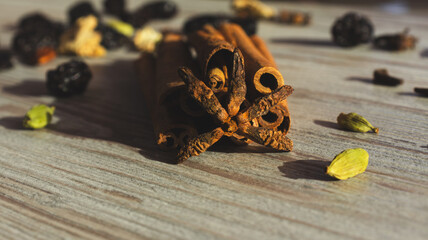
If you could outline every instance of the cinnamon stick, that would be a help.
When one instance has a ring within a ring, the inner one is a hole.
[[[270,128],[274,128],[286,134],[287,134],[290,128],[290,116],[288,107],[287,100],[284,100],[270,110],[267,114],[260,117],[258,119],[260,126]],[[277,68],[273,57],[271,53],[268,49],[266,44],[263,39],[256,35],[252,35],[251,39],[254,44],[263,56],[264,56]]]
[[[200,67],[202,70],[202,80],[212,89],[214,93],[223,92],[227,92],[227,81],[230,74],[233,57],[234,46],[226,41],[219,31],[217,31],[212,25],[206,24],[203,28],[188,35],[189,44],[195,49]]]
[[[144,98],[149,110],[152,119],[156,142],[161,149],[168,150],[175,150],[179,146],[184,146],[185,142],[197,135],[197,132],[191,119],[181,108],[176,100],[179,96],[184,84],[175,71],[180,65],[191,64],[192,61],[190,53],[181,36],[177,34],[171,34],[167,33],[157,49],[157,59],[148,53],[142,53],[136,64],[138,75],[142,86]]]
[[[284,81],[280,72],[276,69],[276,65],[265,57],[258,49],[249,37],[239,25],[231,23],[224,23],[220,25],[219,30],[223,35],[226,40],[241,50],[244,57],[246,79],[248,91],[248,97],[252,100],[264,94],[267,94],[284,85]]]

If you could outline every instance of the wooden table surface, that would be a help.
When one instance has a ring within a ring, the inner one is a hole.
[[[0,72],[0,239],[313,239],[428,239],[428,99],[414,94],[413,87],[428,87],[428,17],[419,9],[398,14],[387,13],[378,7],[341,6],[312,4],[289,4],[274,2],[274,6],[311,12],[315,21],[309,27],[292,27],[263,22],[259,26],[259,33],[267,42],[286,80],[296,90],[288,100],[292,118],[292,127],[288,137],[293,139],[295,147],[291,153],[276,152],[256,145],[245,147],[218,147],[179,165],[168,164],[169,155],[157,150],[153,142],[152,127],[137,83],[133,62],[139,55],[125,49],[109,52],[106,58],[86,59],[94,76],[85,95],[59,100],[46,94],[45,73],[69,58],[61,57],[41,67],[27,67],[14,60],[14,69]],[[350,49],[338,48],[331,43],[329,31],[334,19],[350,9],[369,15],[374,24],[377,34],[402,31],[406,26],[420,39],[415,50],[398,53],[383,52],[366,45]],[[33,10],[40,10],[53,18],[65,21],[65,12],[72,1],[43,0],[0,1],[1,46],[7,46],[13,34],[13,27],[19,17]],[[324,168],[341,150],[358,147],[365,148],[371,156],[366,173],[345,181],[332,181],[322,173]],[[182,10],[176,19],[154,22],[152,26],[179,28],[187,17],[199,12],[231,12],[227,1],[177,1]],[[40,103],[57,106],[54,123],[45,129],[34,131],[22,129],[22,117],[32,105]],[[358,112],[380,129],[379,135],[348,132],[337,128],[335,121],[339,112]],[[391,74],[406,80],[400,87],[377,86],[370,83],[374,68],[387,68]],[[102,1],[95,1],[96,7],[101,10]],[[130,6],[136,6],[139,1],[130,1]]]

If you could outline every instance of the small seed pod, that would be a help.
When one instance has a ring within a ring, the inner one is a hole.
[[[414,87],[414,91],[422,96],[428,97],[428,88],[420,88],[416,87],[415,89]]]
[[[365,171],[368,165],[369,155],[367,151],[361,148],[356,148],[354,149],[348,149],[342,152],[336,156],[326,170],[326,173],[331,176],[338,179],[343,180],[353,177]]]
[[[362,43],[366,43],[370,41],[372,37],[373,33],[373,26],[371,22],[367,17],[351,12],[336,20],[331,30],[334,42],[338,45],[342,47],[352,47]]]
[[[51,122],[53,114],[54,114],[55,107],[49,107],[45,105],[41,104],[40,105],[36,105],[31,108],[26,114],[23,122],[23,126],[26,128],[37,129],[43,128]]]
[[[342,113],[337,117],[337,121],[339,125],[340,126],[348,130],[356,132],[362,132],[364,133],[369,131],[373,131],[374,133],[378,133],[380,128],[376,128],[371,125],[365,118],[360,115],[356,113],[350,113],[346,114]]]

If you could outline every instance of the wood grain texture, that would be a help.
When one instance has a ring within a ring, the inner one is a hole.
[[[293,138],[295,149],[289,153],[276,152],[254,145],[245,148],[217,147],[180,165],[168,164],[169,155],[154,148],[152,128],[136,78],[132,63],[139,55],[122,50],[107,53],[107,58],[86,60],[95,75],[85,95],[65,99],[56,99],[46,94],[45,71],[68,59],[61,57],[46,65],[34,68],[15,63],[14,69],[0,72],[0,239],[427,239],[428,229],[428,99],[413,94],[413,87],[428,87],[428,17],[410,12],[402,15],[388,14],[377,8],[351,7],[368,15],[376,26],[376,34],[401,31],[407,26],[420,40],[415,50],[399,53],[391,53],[375,50],[366,45],[350,49],[341,49],[331,44],[329,30],[334,19],[350,9],[343,6],[304,4],[287,4],[275,2],[275,6],[311,12],[314,18],[313,25],[306,27],[283,26],[264,22],[259,25],[260,36],[266,41],[286,82],[296,88],[289,100],[292,123],[288,137]],[[10,41],[15,21],[26,12],[39,9],[58,20],[65,20],[65,11],[72,1],[47,1],[15,0],[0,2],[1,43],[3,47]],[[332,181],[323,174],[323,169],[335,155],[346,148],[362,147],[370,153],[370,162],[366,173],[345,181]],[[54,124],[40,131],[22,130],[21,123],[25,111],[38,102],[53,105],[57,108]],[[228,1],[179,1],[182,12],[177,18],[164,22],[156,21],[152,25],[159,28],[165,26],[180,27],[186,17],[201,11],[230,11]],[[340,112],[357,112],[381,129],[378,135],[347,132],[336,128],[335,119]],[[373,70],[380,67],[387,68],[391,74],[405,79],[405,84],[395,88],[376,86],[369,83]],[[95,1],[97,8],[101,9],[102,1]],[[137,6],[138,1],[129,1],[131,6]]]

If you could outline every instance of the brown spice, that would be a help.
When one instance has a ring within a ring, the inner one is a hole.
[[[423,96],[428,97],[428,88],[420,88],[416,87],[415,89],[414,87],[414,91],[419,94]]]
[[[258,118],[258,121],[261,127],[273,128],[286,134],[287,134],[290,128],[290,116],[288,108],[287,99],[281,102],[276,106],[271,109],[268,113]],[[271,53],[268,49],[266,43],[259,36],[254,35],[250,37],[252,41],[257,48],[262,54],[264,56],[277,68],[273,57]]]
[[[230,23],[224,23],[220,25],[219,30],[224,36],[226,40],[241,50],[244,57],[245,65],[246,80],[249,100],[253,100],[265,94],[268,94],[285,84],[281,73],[277,70],[275,65],[264,57],[239,25]]]
[[[397,86],[403,84],[403,79],[397,78],[389,75],[387,70],[385,69],[376,69],[373,74],[374,74],[374,76],[373,83],[375,84],[389,86]]]
[[[219,31],[218,31],[212,26],[207,24],[203,28],[188,35],[189,44],[194,48],[197,54],[198,62],[202,70],[203,81],[217,93],[227,91],[228,84],[227,82],[231,64],[232,66],[234,46],[226,41]]]
[[[403,50],[412,49],[415,47],[417,40],[418,39],[413,36],[408,34],[409,30],[405,29],[402,33],[392,34],[386,34],[375,38],[374,42],[374,46],[377,48],[390,51],[399,51]]]
[[[266,113],[273,107],[288,97],[293,91],[292,87],[285,85],[266,95],[258,99],[247,109],[234,115],[222,107],[216,96],[211,89],[206,86],[203,82],[195,77],[189,68],[183,67],[178,71],[183,80],[186,84],[188,93],[213,117],[217,120],[219,126],[212,130],[196,137],[190,140],[186,146],[180,149],[178,156],[178,162],[182,162],[192,156],[196,156],[203,152],[209,147],[216,142],[223,136],[232,136],[236,133],[263,145],[271,147],[278,150],[287,151],[291,151],[293,145],[291,140],[287,138],[284,134],[273,129],[252,126],[250,121]],[[231,77],[231,86],[235,85],[240,87],[231,87],[230,94],[242,88],[239,78]],[[244,69],[239,69],[242,65],[234,63],[235,73],[241,73]],[[234,55],[236,61],[237,52],[235,51]],[[241,104],[244,99],[242,98]]]
[[[311,20],[311,18],[310,14],[301,12],[290,11],[286,10],[283,10],[279,12],[279,13],[274,19],[275,21],[287,24],[294,25],[306,25],[310,24]]]
[[[180,107],[178,99],[181,91],[184,89],[184,84],[177,74],[175,70],[183,64],[187,64],[188,66],[192,66],[192,59],[187,47],[183,40],[183,36],[171,33],[166,33],[157,50],[157,59],[151,54],[143,52],[140,58],[137,62],[137,70],[139,74],[139,78],[142,84],[143,94],[151,115],[157,144],[163,149],[168,150],[173,150],[187,141],[197,135],[193,120]]]

